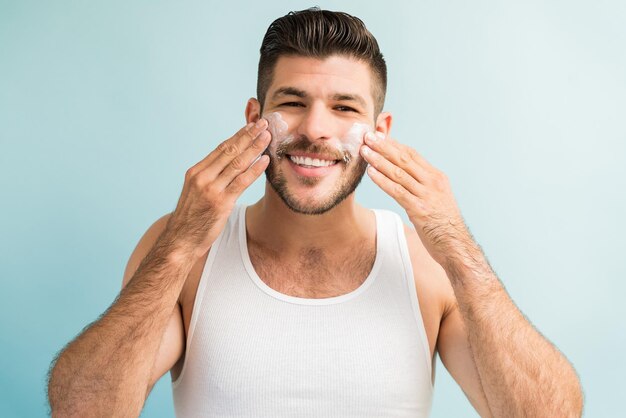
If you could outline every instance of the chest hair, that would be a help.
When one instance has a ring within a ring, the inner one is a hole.
[[[288,260],[281,256],[278,252],[260,247],[251,241],[249,247],[250,259],[258,275],[268,286],[281,293],[296,297],[317,298],[333,297],[348,293],[359,287],[365,280],[371,271],[376,255],[374,245],[361,244],[353,247],[341,254],[331,254],[322,248],[318,247],[309,247],[301,250],[295,258]]]

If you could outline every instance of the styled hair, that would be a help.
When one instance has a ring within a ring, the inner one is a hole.
[[[258,70],[257,87],[257,97],[263,108],[267,92],[273,80],[274,68],[280,56],[299,56],[323,59],[333,55],[341,55],[363,61],[370,67],[373,75],[371,88],[374,101],[375,117],[381,112],[384,104],[387,81],[387,70],[385,61],[375,38],[368,30],[360,19],[343,12],[325,11],[315,7],[300,11],[293,11],[284,16],[277,19],[270,25],[262,41]]]

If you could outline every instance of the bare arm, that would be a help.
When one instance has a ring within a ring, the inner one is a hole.
[[[145,258],[130,281],[107,311],[68,346],[59,357],[50,376],[49,389],[49,399],[54,416],[138,416],[151,387],[151,373],[164,332],[174,309],[177,309],[177,298],[193,263],[191,256],[178,252],[162,240],[157,242]]]
[[[578,417],[582,416],[583,400],[582,391],[575,370],[564,356],[529,323],[510,298],[486,260],[477,244],[467,241],[463,248],[453,252],[460,256],[450,257],[444,267],[454,289],[460,314],[463,320],[472,355],[492,414],[497,417],[540,416],[563,417]],[[454,325],[442,323],[442,327]]]
[[[177,300],[186,279],[195,261],[206,253],[223,228],[239,196],[265,169],[269,161],[267,156],[257,159],[271,141],[266,121],[260,120],[257,125],[249,124],[232,137],[222,143],[204,159],[187,171],[182,192],[176,209],[167,221],[167,225],[118,297],[108,310],[65,348],[56,361],[50,373],[48,393],[53,416],[97,417],[102,416],[138,416],[155,379],[153,371],[163,336],[172,317],[176,316]],[[163,362],[156,367],[166,367]]]
[[[459,310],[449,310],[441,325],[442,361],[446,357],[447,364],[453,367],[456,380],[462,383],[463,389],[482,414],[499,417],[542,416],[574,417],[582,414],[583,397],[579,381],[573,368],[566,358],[530,324],[509,297],[464,223],[446,175],[434,167],[413,149],[383,135],[366,134],[360,152],[371,166],[368,172],[373,181],[397,201],[405,210],[429,254],[444,270],[453,288]]]

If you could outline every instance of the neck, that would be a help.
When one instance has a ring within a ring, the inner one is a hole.
[[[286,205],[266,181],[266,188],[264,197],[247,209],[246,226],[248,235],[254,242],[261,246],[278,252],[286,257],[295,256],[305,249],[316,248],[331,252],[343,252],[356,242],[375,237],[375,220],[373,212],[356,204],[354,192],[332,209],[321,215],[308,215],[297,213],[290,209]]]

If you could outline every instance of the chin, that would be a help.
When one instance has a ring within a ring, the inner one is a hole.
[[[311,215],[321,215],[329,211],[334,208],[347,198],[350,195],[332,196],[324,198],[318,198],[314,197],[306,198],[293,198],[293,196],[288,194],[286,196],[278,194],[289,209],[298,214]]]
[[[278,161],[271,159],[265,173],[268,182],[287,207],[295,213],[307,215],[320,215],[326,213],[338,205],[354,192],[364,176],[368,164],[362,157],[351,162],[351,167],[345,167],[337,180],[327,185],[324,178],[314,177],[298,177],[298,180],[288,180],[281,166],[285,161]],[[292,181],[300,182],[300,187],[291,186]]]

